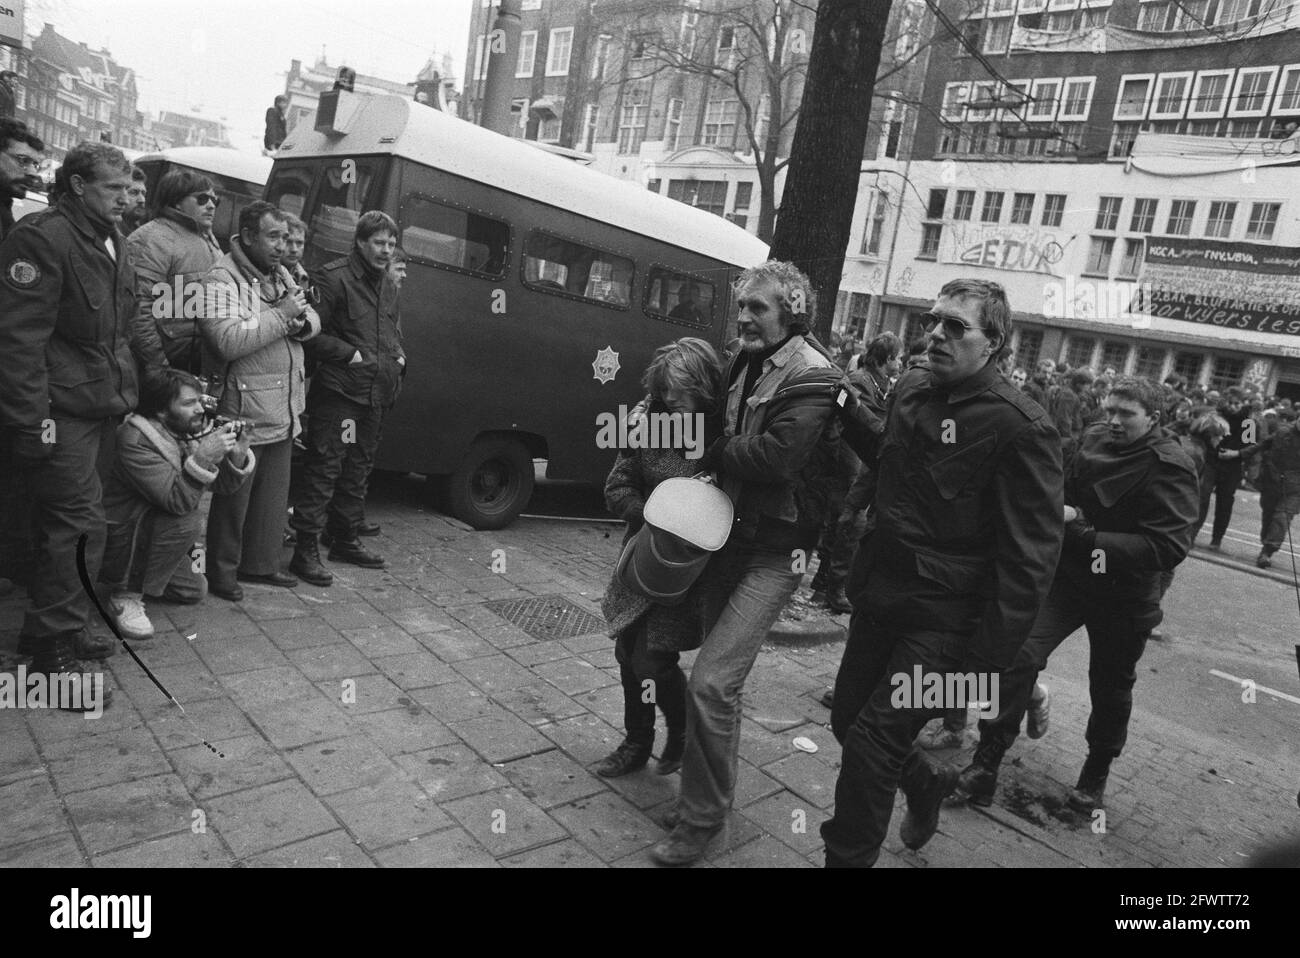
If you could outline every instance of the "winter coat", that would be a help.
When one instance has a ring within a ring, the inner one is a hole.
[[[1290,502],[1300,503],[1300,430],[1295,423],[1282,423],[1263,445],[1262,463],[1259,477],[1261,487],[1277,487],[1283,496]]]
[[[198,331],[198,319],[203,299],[194,292],[223,254],[211,231],[202,231],[197,221],[169,207],[157,217],[134,231],[127,240],[127,250],[136,271],[137,311],[132,323],[132,348],[142,367],[169,365],[198,374],[201,367],[201,338]],[[191,305],[185,310],[186,299]]]
[[[187,515],[198,509],[203,493],[210,488],[223,495],[238,489],[254,471],[256,464],[255,454],[250,449],[248,460],[242,468],[235,467],[227,455],[215,469],[204,468],[192,457],[199,440],[176,437],[155,421],[133,414],[118,429],[114,462],[104,489],[103,503],[109,524],[131,523],[149,508],[174,516]]]
[[[602,610],[612,637],[617,638],[644,619],[649,649],[657,651],[685,651],[698,648],[707,633],[704,591],[701,585],[707,578],[707,568],[682,602],[673,606],[659,605],[628,589],[616,575],[611,578],[602,602]],[[642,526],[644,505],[654,488],[666,478],[691,477],[700,471],[699,459],[687,459],[679,449],[639,449],[620,451],[605,485],[605,500],[610,512],[628,523],[624,546]]]
[[[54,208],[20,219],[0,245],[0,424],[38,433],[45,419],[57,416],[95,420],[121,415],[133,409],[137,400],[137,373],[130,347],[130,324],[135,308],[135,281],[124,238],[115,228],[109,233],[89,219],[80,201],[65,195]],[[105,236],[113,239],[115,258],[105,246]]]
[[[252,423],[254,445],[268,444],[297,436],[301,429],[299,418],[306,405],[303,342],[320,333],[320,319],[309,306],[302,318],[306,324],[296,332],[290,333],[291,296],[298,288],[286,270],[278,265],[270,277],[259,273],[243,252],[238,236],[233,238],[230,252],[220,259],[205,277],[204,315],[199,319],[205,347],[204,365],[219,395],[218,414]]]

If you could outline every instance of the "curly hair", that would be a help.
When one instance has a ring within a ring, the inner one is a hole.
[[[642,378],[642,385],[651,396],[663,402],[669,390],[681,391],[693,397],[697,412],[713,412],[721,391],[721,365],[714,349],[707,341],[693,337],[684,337],[657,349]]]
[[[791,263],[777,260],[769,260],[760,265],[744,270],[733,285],[733,292],[737,294],[746,286],[754,282],[767,281],[775,287],[781,311],[781,324],[792,332],[806,332],[811,326],[810,318],[816,314],[816,292],[808,276]]]
[[[1142,406],[1148,415],[1155,416],[1164,412],[1164,399],[1161,387],[1144,378],[1128,376],[1119,376],[1110,384],[1109,395],[1132,401]]]

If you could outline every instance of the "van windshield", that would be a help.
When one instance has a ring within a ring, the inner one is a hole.
[[[310,269],[350,252],[357,222],[361,213],[369,208],[384,158],[378,157],[307,160],[276,164],[266,190],[266,199],[280,208],[302,218],[307,225],[304,266]]]

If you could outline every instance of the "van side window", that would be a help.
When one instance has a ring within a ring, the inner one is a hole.
[[[523,277],[525,285],[543,291],[560,291],[601,303],[626,308],[630,303],[634,264],[630,259],[568,240],[540,231],[533,231],[528,236],[525,246]]]
[[[326,166],[320,183],[316,210],[309,223],[309,235],[313,244],[331,253],[342,255],[349,253],[353,245],[355,228],[374,177],[375,168],[372,163],[348,159],[346,167],[343,163],[331,163]]]
[[[506,223],[445,205],[423,196],[413,194],[406,197],[400,211],[400,245],[409,257],[472,272],[485,277],[501,277],[505,272],[510,232]]]
[[[699,325],[711,325],[713,319],[715,290],[712,282],[664,268],[655,266],[650,268],[646,285],[644,309],[653,316]]]
[[[296,167],[289,168],[277,168],[266,192],[266,199],[282,210],[302,218],[313,177],[312,168]]]

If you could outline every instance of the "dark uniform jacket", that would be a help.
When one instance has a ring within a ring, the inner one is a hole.
[[[1292,504],[1300,504],[1300,430],[1295,423],[1284,423],[1262,444],[1263,456],[1260,477],[1261,486],[1275,486]]]
[[[847,587],[855,608],[897,629],[969,633],[968,658],[999,671],[1009,664],[1027,636],[1047,591],[1060,553],[1063,522],[1063,486],[1060,440],[1042,408],[1014,388],[991,363],[950,390],[940,387],[926,368],[906,371],[891,391],[883,435],[873,433],[870,413],[858,405],[843,434],[867,464],[876,464],[875,528],[863,538]]]
[[[1141,628],[1150,628],[1159,623],[1160,573],[1174,569],[1187,555],[1195,534],[1199,512],[1197,469],[1178,439],[1157,428],[1130,446],[1116,447],[1108,439],[1108,428],[1102,423],[1086,429],[1066,480],[1066,503],[1082,509],[1083,517],[1067,524],[1059,573],[1110,607],[1125,603]]]
[[[136,368],[130,349],[130,323],[135,307],[134,274],[121,233],[113,230],[116,262],[105,247],[104,236],[92,225],[78,200],[66,196],[55,208],[21,219],[0,246],[0,423],[30,431],[39,430],[43,419],[54,417],[101,419],[122,415],[134,408],[137,400]]]
[[[402,342],[397,287],[385,271],[374,276],[355,249],[348,257],[337,259],[323,266],[313,278],[320,299],[316,309],[322,324],[322,333],[306,344],[308,356],[318,364],[312,380],[357,403],[378,407],[391,406],[397,398],[403,367],[397,360],[405,358]],[[358,364],[349,362],[357,350],[362,354]]]

